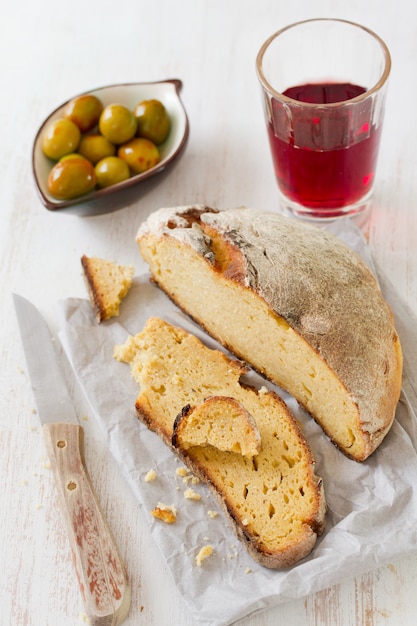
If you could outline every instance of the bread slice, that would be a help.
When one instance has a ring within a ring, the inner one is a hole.
[[[241,383],[239,378],[248,370],[244,364],[230,359],[220,351],[210,349],[194,336],[157,318],[150,318],[141,334],[129,337],[124,345],[115,347],[114,355],[118,360],[130,363],[132,375],[140,385],[140,393],[136,401],[136,410],[139,418],[171,447],[175,418],[186,405],[198,405],[209,395],[219,395],[234,398],[254,417],[261,435],[262,450],[253,458],[209,446],[180,447],[176,450],[186,465],[207,483],[232,523],[237,535],[255,560],[266,567],[279,569],[292,565],[311,552],[325,525],[325,498],[321,479],[314,474],[314,460],[309,447],[298,425],[280,398],[274,392],[258,391]]]
[[[119,315],[121,301],[127,295],[132,283],[134,272],[134,268],[131,266],[120,265],[104,259],[83,255],[81,259],[82,266],[91,303],[93,307],[97,321],[100,323],[112,317]]]
[[[200,404],[194,407],[190,405],[185,406],[175,420],[173,428],[172,444],[176,448],[186,450],[193,446],[202,446],[211,445],[220,450],[234,452],[248,457],[252,457],[258,454],[261,448],[261,437],[255,421],[249,412],[234,398],[222,396],[210,396]]]
[[[139,228],[137,239],[143,258],[149,265],[153,279],[173,301],[230,351],[253,366],[257,371],[293,395],[321,426],[333,442],[350,458],[362,462],[378,447],[391,427],[401,389],[402,353],[391,313],[371,272],[357,254],[325,230],[281,215],[242,208],[223,211],[198,206],[157,210]]]

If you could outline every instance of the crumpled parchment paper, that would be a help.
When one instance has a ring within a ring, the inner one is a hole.
[[[305,596],[372,569],[417,549],[417,447],[416,340],[413,334],[417,325],[384,277],[378,274],[384,294],[393,310],[404,351],[404,387],[392,429],[378,450],[365,462],[360,464],[348,459],[327,440],[320,429],[289,395],[276,388],[302,425],[316,460],[316,473],[323,478],[328,508],[326,529],[310,555],[286,571],[272,571],[255,564],[237,539],[222,512],[213,518],[208,512],[218,510],[215,500],[203,484],[186,484],[175,470],[182,466],[175,454],[136,418],[134,407],[139,388],[131,376],[129,366],[116,361],[112,356],[115,344],[124,343],[128,335],[140,332],[149,316],[158,316],[192,331],[212,347],[220,347],[176,308],[160,290],[150,283],[148,274],[137,277],[121,308],[120,316],[100,325],[96,322],[88,299],[69,299],[60,303],[60,338],[67,356],[113,454],[137,499],[144,522],[148,523],[155,541],[196,624],[207,626],[226,626],[267,607]],[[374,270],[367,246],[359,230],[348,220],[341,220],[329,228],[358,252]],[[177,523],[168,525],[151,517],[150,512],[160,502],[178,509]],[[206,543],[213,546],[215,553],[198,568],[195,562],[196,554]],[[200,502],[186,499],[183,492],[190,486],[202,496]],[[254,373],[252,384],[275,387]],[[143,480],[150,469],[155,469],[157,479],[149,483]]]

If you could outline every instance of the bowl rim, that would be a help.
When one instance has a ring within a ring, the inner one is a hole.
[[[189,136],[189,121],[186,109],[181,99],[180,94],[183,84],[181,80],[177,78],[154,81],[127,82],[105,85],[84,91],[72,96],[58,106],[53,109],[41,124],[35,135],[32,148],[32,172],[41,201],[47,209],[56,211],[77,205],[100,200],[127,189],[147,180],[166,169],[184,150]],[[57,112],[62,109],[72,100],[77,97],[113,88],[135,87],[159,85],[173,85],[181,109],[184,116],[184,131],[177,147],[173,150],[156,165],[142,173],[134,175],[123,181],[102,189],[96,189],[88,193],[69,200],[51,200],[43,191],[36,165],[37,155],[37,150],[41,135],[45,127]]]

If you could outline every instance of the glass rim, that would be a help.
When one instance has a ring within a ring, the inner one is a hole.
[[[311,107],[336,108],[344,105],[362,101],[381,89],[383,85],[387,82],[391,69],[391,56],[388,47],[381,37],[373,31],[365,26],[348,20],[333,18],[313,18],[292,23],[280,29],[271,35],[262,45],[258,52],[256,59],[256,70],[258,78],[263,87],[272,95],[276,98],[285,102],[304,107]],[[262,66],[263,58],[270,44],[280,35],[288,30],[301,25],[314,22],[334,22],[344,24],[358,28],[367,33],[380,44],[385,62],[384,71],[377,82],[363,93],[355,97],[336,102],[320,104],[307,102],[302,102],[285,95],[274,88],[266,78]]]

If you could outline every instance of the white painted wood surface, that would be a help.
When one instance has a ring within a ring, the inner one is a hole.
[[[410,307],[417,313],[417,108],[417,22],[414,0],[301,0],[294,2],[279,0],[140,0],[56,2],[23,0],[3,5],[0,42],[0,173],[0,292],[2,296],[0,311],[0,464],[2,480],[0,503],[0,626],[72,626],[86,622],[72,566],[69,547],[26,372],[10,294],[15,291],[34,301],[54,327],[57,300],[71,296],[87,297],[79,266],[82,253],[97,255],[134,265],[138,274],[144,269],[133,237],[140,222],[152,210],[164,206],[201,202],[224,208],[243,204],[273,210],[277,207],[277,196],[255,73],[255,55],[261,43],[273,30],[298,19],[319,16],[335,16],[358,21],[378,32],[387,42],[394,57],[373,209],[367,231],[374,256]],[[51,110],[73,95],[104,84],[177,78],[183,79],[182,97],[190,117],[191,133],[185,155],[163,182],[120,211],[92,218],[50,213],[41,204],[31,176],[31,147],[37,127]],[[180,599],[138,508],[81,397],[77,400],[85,420],[87,464],[99,498],[126,565],[132,586],[132,607],[125,626],[193,626],[190,615]],[[417,553],[301,600],[285,604],[240,622],[246,626],[271,626],[278,623],[294,626],[415,626],[417,617]]]

